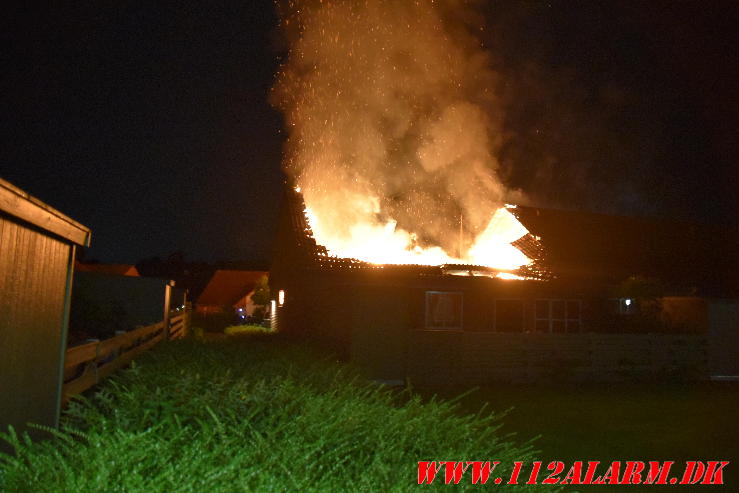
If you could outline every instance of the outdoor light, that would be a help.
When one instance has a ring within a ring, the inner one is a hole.
[[[625,298],[625,304],[626,306],[630,306],[632,302],[632,300],[627,298],[626,300]]]
[[[279,306],[283,306],[284,305],[285,297],[285,291],[283,290],[279,290],[278,295],[278,302]]]

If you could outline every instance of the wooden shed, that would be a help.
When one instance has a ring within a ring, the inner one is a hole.
[[[0,397],[0,429],[7,431],[8,424],[23,431],[28,422],[54,427],[58,424],[73,270],[76,246],[89,246],[90,230],[0,178]]]

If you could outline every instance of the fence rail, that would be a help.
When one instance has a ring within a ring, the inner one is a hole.
[[[72,395],[78,394],[98,383],[113,372],[127,365],[137,356],[155,345],[166,337],[164,329],[164,321],[133,330],[102,341],[96,341],[70,348],[66,352],[62,402],[66,403]],[[190,319],[190,311],[170,318],[169,323],[168,339],[179,339],[186,335]]]

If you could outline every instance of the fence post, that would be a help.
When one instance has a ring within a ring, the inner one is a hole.
[[[171,280],[166,284],[165,288],[163,322],[163,340],[169,340],[170,316],[170,309],[171,293],[171,289],[175,282]]]
[[[183,321],[184,325],[183,330],[184,328],[184,335],[186,336],[190,335],[191,329],[191,324],[192,308],[191,304],[188,300],[185,304],[184,320]]]

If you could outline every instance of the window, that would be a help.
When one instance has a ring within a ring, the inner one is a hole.
[[[279,290],[278,295],[278,303],[280,307],[284,305],[285,301],[285,291],[283,290]]]
[[[462,317],[463,311],[463,294],[460,292],[448,292],[428,291],[426,294],[426,328],[440,330],[461,330],[463,325]]]
[[[535,305],[535,330],[541,332],[548,332],[565,333],[580,332],[581,328],[581,300],[536,300]]]
[[[498,299],[495,303],[495,327],[497,332],[523,332],[524,320],[523,304],[522,300],[508,300]]]

